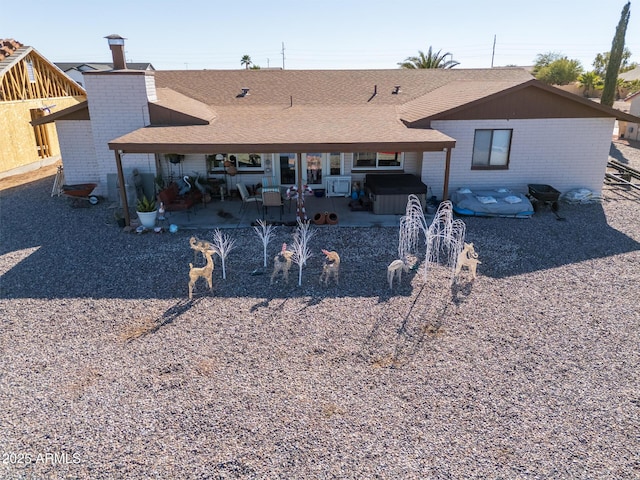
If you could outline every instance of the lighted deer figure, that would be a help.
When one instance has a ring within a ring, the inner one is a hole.
[[[326,287],[328,284],[329,280],[332,276],[337,286],[339,279],[340,257],[337,252],[333,251],[328,251],[322,248],[321,252],[326,256],[323,266],[323,269],[320,278],[320,283],[324,283]]]
[[[196,237],[192,236],[189,241],[191,247],[194,251],[199,251],[204,255],[205,251],[209,250],[214,248],[210,242],[203,240],[201,240]],[[195,252],[194,253],[194,261],[195,259]]]
[[[276,277],[279,272],[282,272],[283,279],[288,283],[288,279],[289,271],[292,265],[293,252],[287,249],[287,244],[283,243],[282,247],[281,252],[274,257],[274,269],[270,281],[272,285]]]
[[[475,279],[477,275],[476,273],[477,265],[483,263],[478,260],[478,255],[474,248],[473,243],[464,243],[464,248],[459,254],[457,258],[457,262],[455,272],[455,276],[458,276],[463,266],[467,267],[471,274],[473,279]]]
[[[218,252],[214,249],[207,249],[202,252],[206,259],[206,265],[202,267],[193,267],[192,263],[189,264],[190,269],[189,274],[189,299],[192,299],[193,288],[198,279],[202,277],[207,281],[210,291],[212,291],[212,275],[214,267],[212,256]]]
[[[400,259],[392,261],[387,268],[387,280],[390,288],[392,291],[393,287],[394,279],[397,278],[397,284],[400,285],[403,270],[406,274],[409,270],[408,264],[404,261]]]

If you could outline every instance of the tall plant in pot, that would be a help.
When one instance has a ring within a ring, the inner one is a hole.
[[[149,199],[143,195],[141,199],[138,200],[136,208],[137,214],[141,224],[143,227],[150,229],[154,228],[156,223],[157,213],[156,203],[153,199]]]

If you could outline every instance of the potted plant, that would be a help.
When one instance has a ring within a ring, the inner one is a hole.
[[[146,228],[151,229],[155,227],[155,225],[157,214],[156,202],[154,200],[150,199],[143,195],[141,199],[138,200],[136,209],[138,217],[142,226]]]

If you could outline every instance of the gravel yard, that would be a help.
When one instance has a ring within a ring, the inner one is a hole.
[[[397,255],[398,230],[393,228],[318,227],[310,245],[313,251],[298,288],[295,264],[288,283],[269,284],[269,273],[251,274],[262,267],[262,244],[252,229],[225,230],[237,243],[227,260],[226,281],[217,258],[212,294],[199,282],[191,302],[187,297],[188,264],[195,261],[188,237],[212,238],[209,231],[129,235],[116,228],[106,202],[90,208],[70,208],[65,198],[50,198],[51,177],[0,191],[0,462],[0,479],[210,478],[214,479],[333,478],[431,478],[640,479],[640,311],[638,307],[640,276],[640,192],[606,186],[603,204],[560,206],[561,222],[547,208],[528,220],[465,218],[468,241],[473,241],[481,261],[475,282],[465,272],[452,287],[441,268],[425,278],[416,270],[404,276],[400,287],[391,293],[386,283],[386,267]],[[342,258],[340,285],[319,286],[323,248],[338,251]],[[640,169],[638,146],[615,143],[611,151]],[[283,242],[291,242],[291,227],[279,227],[269,246],[269,264]]]

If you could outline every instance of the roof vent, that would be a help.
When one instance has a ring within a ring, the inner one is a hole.
[[[393,89],[392,94],[396,94],[396,95],[400,93],[400,85],[395,85],[394,87],[394,91]]]
[[[238,97],[245,97],[249,95],[249,88],[241,88],[241,93],[236,96]]]

